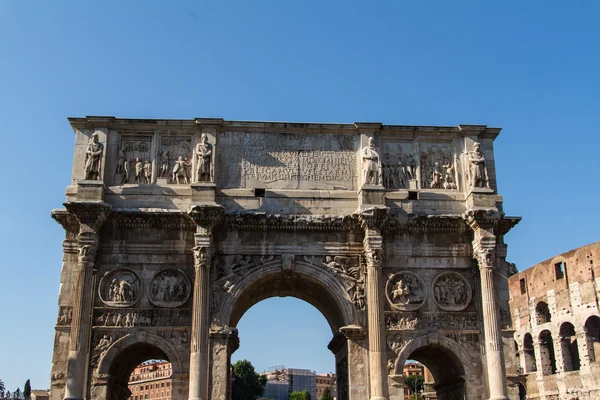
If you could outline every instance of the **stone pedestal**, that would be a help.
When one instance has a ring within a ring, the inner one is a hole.
[[[216,199],[216,184],[208,182],[197,182],[192,184],[191,183],[192,193],[192,203],[205,202],[214,202]]]
[[[169,181],[168,183],[169,178],[165,177],[160,177],[158,178],[157,179],[157,184],[160,185],[168,185]]]
[[[78,180],[77,183],[77,201],[103,201],[105,188],[103,181],[82,180]]]
[[[359,191],[359,207],[374,205],[385,205],[385,188],[381,185],[372,185],[368,184],[363,186]]]
[[[409,182],[409,186],[408,189],[411,190],[418,190],[418,181],[414,179],[407,181]]]

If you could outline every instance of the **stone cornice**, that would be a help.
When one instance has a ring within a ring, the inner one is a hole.
[[[458,233],[460,234],[465,233],[468,227],[463,217],[459,215],[424,215],[420,216],[412,216],[408,219],[404,219],[397,217],[392,217],[388,219],[384,229],[389,232],[396,232],[423,233],[427,232],[432,233]]]
[[[68,234],[72,234],[76,235],[79,231],[79,223],[75,217],[75,216],[65,209],[53,209],[51,212],[51,217],[59,223],[65,230]]]
[[[195,225],[186,214],[180,211],[162,210],[121,209],[117,209],[113,212],[112,219],[113,227],[129,229],[146,228],[175,229],[193,230]]]
[[[343,215],[339,216],[333,215],[288,215],[257,213],[226,214],[225,220],[230,230],[238,228],[245,229],[264,229],[268,228],[288,230],[323,230],[354,231],[359,230],[360,226],[357,218],[351,215]]]
[[[191,219],[194,223],[200,226],[208,228],[212,228],[218,224],[221,220],[224,214],[224,208],[223,206],[213,202],[208,202],[202,203],[193,204],[190,208],[187,214]]]
[[[470,210],[464,215],[464,219],[469,226],[474,231],[480,229],[493,230],[494,235],[501,236],[507,233],[516,225],[521,221],[521,217],[507,217],[501,212],[495,209],[473,209],[475,210]]]
[[[83,224],[84,225],[97,232],[111,212],[112,208],[110,204],[104,202],[90,201],[72,201],[64,203],[65,209],[76,218],[80,225],[80,230]]]
[[[366,338],[366,334],[364,328],[360,326],[356,325],[347,325],[349,326],[344,326],[339,329],[340,332],[347,338],[353,341],[360,340],[362,340]]]
[[[381,230],[385,225],[389,217],[389,207],[383,206],[369,206],[356,211],[353,215],[357,218],[361,225],[362,229],[374,229]]]

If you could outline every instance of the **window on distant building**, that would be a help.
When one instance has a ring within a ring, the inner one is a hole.
[[[526,285],[525,278],[521,278],[520,281],[520,290],[521,294],[525,294],[526,292]]]
[[[555,275],[557,280],[559,279],[563,279],[564,277],[564,271],[565,263],[561,262],[555,264]]]

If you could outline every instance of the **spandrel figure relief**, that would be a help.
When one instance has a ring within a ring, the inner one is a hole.
[[[157,306],[166,307],[177,307],[185,303],[189,297],[191,292],[191,284],[185,273],[177,269],[168,269],[159,272],[155,275],[150,284],[149,291],[149,297],[151,302]]]
[[[104,145],[99,142],[99,135],[96,133],[92,133],[92,141],[88,145],[86,150],[86,154],[84,168],[85,173],[84,178],[86,180],[100,180],[100,175],[102,160]]]
[[[194,158],[196,165],[196,182],[212,182],[212,175],[211,170],[213,147],[208,141],[208,137],[206,133],[202,133],[200,141],[196,146],[194,152]]]
[[[140,278],[132,270],[126,269],[118,269],[107,272],[101,280],[99,286],[99,292],[100,298],[105,304],[116,307],[129,307],[137,303],[142,293],[142,287]]]
[[[441,309],[449,311],[459,311],[464,309],[470,304],[472,293],[471,287],[466,279],[461,274],[454,272],[443,272],[434,279],[432,287],[433,297],[435,302]]]
[[[381,160],[379,154],[376,149],[374,139],[369,137],[368,146],[364,147],[362,151],[363,169],[363,184],[382,185],[382,165]]]
[[[172,178],[173,183],[178,184],[188,184],[190,183],[188,170],[190,167],[189,163],[180,156],[177,160],[173,169]]]
[[[194,156],[194,152],[192,148],[192,135],[179,135],[165,134],[160,137],[160,146],[156,159],[159,164],[158,173],[159,183],[175,184],[189,184],[192,180],[192,160]]]
[[[476,142],[473,145],[473,150],[468,153],[469,167],[469,176],[470,184],[472,188],[490,188],[489,184],[489,180],[487,168],[485,159],[483,155],[480,150],[480,144]]]
[[[426,189],[457,189],[456,181],[455,166],[457,159],[450,147],[450,144],[421,143],[421,154],[420,158],[421,164],[421,179],[422,181],[421,188]]]
[[[405,271],[390,275],[386,284],[386,296],[392,308],[404,311],[410,311],[418,309],[423,305],[427,294],[425,286],[422,280],[416,274]]]

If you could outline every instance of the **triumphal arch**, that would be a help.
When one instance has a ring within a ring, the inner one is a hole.
[[[130,396],[126,383],[135,366],[148,359],[166,359],[173,364],[172,396],[177,400],[226,400],[230,393],[230,360],[239,343],[236,325],[245,312],[258,301],[275,296],[294,296],[316,306],[329,322],[333,336],[328,348],[335,354],[339,400],[404,400],[402,368],[407,359],[419,360],[429,368],[434,380],[431,387],[439,399],[507,399],[510,395],[504,365],[512,344],[506,277],[511,273],[503,237],[520,219],[505,216],[496,183],[493,143],[500,130],[479,125],[439,126],[400,126],[375,123],[333,124],[226,121],[221,119],[155,120],[88,117],[69,119],[75,134],[74,163],[64,205],[51,214],[66,230],[51,380],[51,399],[124,399]]]

